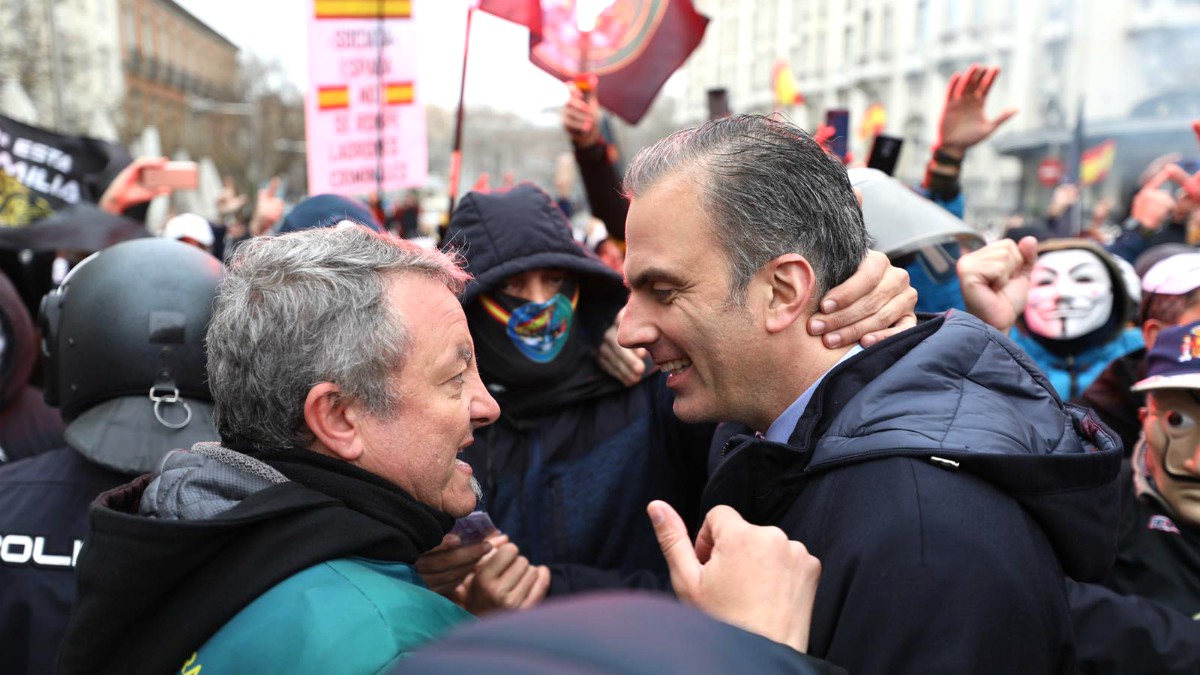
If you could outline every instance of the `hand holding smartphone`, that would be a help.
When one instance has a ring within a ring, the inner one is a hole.
[[[161,168],[155,167],[147,167],[142,170],[139,181],[142,186],[150,190],[155,190],[165,187],[174,191],[195,190],[198,186],[198,168],[196,162],[186,161],[172,161],[164,164]]]

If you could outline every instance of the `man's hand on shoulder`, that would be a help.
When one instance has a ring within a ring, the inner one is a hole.
[[[807,651],[814,601],[822,565],[800,542],[790,541],[780,528],[750,525],[731,507],[717,506],[709,512],[693,546],[681,517],[666,502],[654,501],[647,508],[669,568],[672,586],[680,599],[722,621],[787,645],[801,652]]]
[[[1008,332],[1024,309],[1030,285],[1030,275],[1037,259],[1037,240],[1031,236],[1026,236],[1018,243],[1008,239],[1002,239],[960,257],[957,264],[957,271],[966,308],[972,314],[1002,332]]]

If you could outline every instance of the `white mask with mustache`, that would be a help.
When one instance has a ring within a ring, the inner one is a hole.
[[[1024,316],[1027,327],[1036,335],[1055,340],[1071,340],[1088,334],[1105,325],[1111,315],[1114,301],[1112,280],[1107,267],[1094,253],[1079,248],[1043,253],[1038,259],[1032,274]]]

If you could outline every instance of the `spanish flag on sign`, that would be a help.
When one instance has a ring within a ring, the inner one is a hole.
[[[318,87],[318,106],[319,110],[345,109],[349,107],[349,101],[350,99],[348,86],[334,86],[330,87]]]
[[[384,86],[384,99],[386,105],[396,105],[411,104],[414,100],[414,88],[412,82],[403,82],[399,83],[389,83]]]
[[[314,0],[314,14],[317,19],[389,18],[411,18],[412,6],[411,0]]]

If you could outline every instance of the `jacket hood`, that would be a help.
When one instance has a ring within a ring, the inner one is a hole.
[[[32,320],[15,288],[7,276],[0,274],[0,338],[3,342],[3,346],[0,350],[0,411],[21,392],[28,382],[35,364],[37,344]]]
[[[466,269],[474,276],[463,296],[464,305],[471,303],[480,294],[491,290],[509,276],[538,268],[562,268],[576,274],[589,304],[601,303],[613,313],[625,302],[626,291],[621,275],[607,267],[592,253],[573,240],[570,223],[548,194],[531,183],[522,183],[507,191],[490,193],[473,192],[466,195],[453,213],[445,239],[447,246],[457,250],[466,262]]]
[[[187,657],[248,603],[293,574],[324,561],[354,555],[390,559],[397,535],[394,529],[284,475],[267,463],[211,444],[198,444],[193,450],[168,453],[158,471],[100,495],[91,509],[89,536],[78,561],[76,598],[59,658],[58,672],[164,673],[177,671]]]
[[[814,474],[852,463],[897,456],[923,458],[947,470],[970,473],[1012,496],[1044,530],[1067,574],[1081,580],[1101,578],[1112,565],[1119,508],[1116,480],[1123,452],[1118,437],[1083,409],[1064,405],[1045,376],[1016,345],[969,314],[952,311],[863,351],[830,371],[817,390],[786,446],[775,446],[774,453],[789,451],[798,458],[803,474]]]

